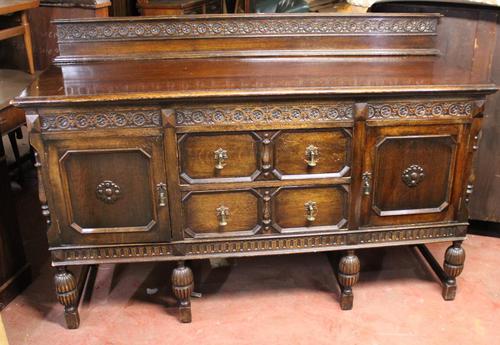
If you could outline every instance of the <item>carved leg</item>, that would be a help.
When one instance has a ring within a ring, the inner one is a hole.
[[[75,329],[79,327],[80,321],[78,311],[78,292],[77,283],[74,275],[63,266],[57,268],[54,281],[55,281],[56,291],[58,301],[64,306],[64,311],[67,327],[70,329]]]
[[[455,241],[452,246],[448,247],[445,254],[443,269],[439,264],[426,246],[422,244],[417,246],[423,256],[427,261],[440,280],[443,286],[442,295],[445,300],[453,300],[455,297],[457,288],[456,277],[462,272],[465,259],[465,250],[461,247],[462,241]]]
[[[178,267],[173,270],[171,279],[173,292],[178,301],[179,307],[179,313],[180,321],[184,323],[190,323],[192,318],[191,317],[191,305],[190,298],[194,287],[193,274],[190,268],[185,266],[183,261],[178,261]]]
[[[462,271],[464,266],[465,256],[465,250],[461,247],[462,241],[455,241],[451,246],[447,248],[443,265],[443,268],[447,278],[443,283],[443,288],[442,293],[444,300],[452,300],[455,298],[457,289],[456,278],[460,275]]]
[[[351,310],[353,305],[353,295],[352,288],[357,282],[359,278],[360,267],[360,263],[358,257],[354,254],[354,250],[349,250],[346,255],[342,257],[339,263],[338,278],[339,283],[341,286],[341,292],[340,305],[342,310]]]

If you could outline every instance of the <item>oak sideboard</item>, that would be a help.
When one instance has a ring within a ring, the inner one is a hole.
[[[298,14],[292,15],[218,15],[62,20],[56,21],[60,54],[52,66],[12,103],[26,110],[32,145],[37,153],[42,211],[46,219],[58,301],[63,304],[68,328],[79,326],[77,281],[67,267],[74,265],[174,260],[178,263],[171,276],[172,290],[179,303],[180,321],[190,323],[193,274],[184,261],[213,258],[335,251],[343,251],[338,266],[342,310],[353,308],[353,288],[359,277],[360,263],[355,250],[362,248],[408,245],[417,246],[441,280],[446,301],[455,298],[456,278],[463,269],[465,253],[461,245],[467,230],[467,209],[474,182],[471,163],[479,142],[485,97],[497,88],[468,70],[442,61],[436,42],[439,14],[370,14],[366,15]],[[450,241],[442,268],[426,248],[425,243]]]

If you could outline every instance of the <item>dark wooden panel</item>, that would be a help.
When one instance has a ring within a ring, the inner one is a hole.
[[[461,136],[461,126],[416,126],[412,127],[383,127],[370,129],[365,156],[365,172],[371,174],[368,190],[364,189],[364,224],[377,225],[452,220],[455,214],[458,201],[452,194],[454,188],[459,188],[462,179],[454,179],[457,163],[457,158]],[[464,168],[460,164],[459,171]]]
[[[116,243],[127,242],[169,240],[171,235],[169,223],[168,203],[165,189],[162,206],[159,184],[167,184],[163,158],[163,146],[159,137],[144,138],[77,140],[59,140],[51,147],[49,155],[49,169],[51,173],[51,188],[56,191],[55,198],[62,207],[58,213],[62,243]]]
[[[307,178],[324,177],[336,177],[347,176],[350,168],[351,138],[351,134],[347,130],[341,129],[328,129],[326,130],[292,131],[281,131],[274,138],[274,173],[281,179]]]
[[[450,196],[451,179],[454,165],[455,152],[457,144],[454,137],[448,135],[440,136],[416,136],[386,136],[378,142],[375,151],[376,160],[373,172],[373,207],[378,215],[386,215],[402,213],[407,214],[414,212],[439,212],[448,204]]]
[[[215,181],[215,179],[223,181],[228,179],[246,181],[252,180],[257,171],[258,152],[257,137],[251,133],[226,134],[214,133],[206,133],[204,134],[187,134],[180,137],[179,142],[179,155],[181,170],[181,177],[189,183],[196,183],[205,182],[209,180]]]
[[[250,235],[256,233],[260,227],[259,224],[259,197],[256,192],[249,190],[247,191],[200,192],[192,192],[185,195],[183,199],[184,211],[183,209],[184,226],[184,230],[187,236],[192,237],[209,237],[232,236]]]
[[[332,186],[328,187],[282,188],[273,195],[273,210],[274,226],[281,232],[332,230],[343,228],[347,222],[347,210],[348,194],[346,190],[343,186]]]
[[[153,209],[155,205],[152,193],[151,158],[147,152],[134,149],[130,150],[94,151],[66,151],[61,159],[63,174],[66,176],[71,207],[72,218],[71,222],[73,227],[79,228],[79,231],[93,233],[101,232],[126,231],[118,228],[127,228],[131,231],[148,231],[148,226],[154,219]]]

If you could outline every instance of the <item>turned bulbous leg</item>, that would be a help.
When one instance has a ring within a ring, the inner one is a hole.
[[[179,317],[181,322],[186,323],[191,322],[191,308],[190,297],[193,291],[194,287],[194,282],[192,270],[184,265],[184,261],[178,261],[178,267],[173,270],[171,279],[172,283],[172,287],[174,295],[178,301],[179,309]]]
[[[456,278],[460,275],[462,271],[464,266],[465,256],[465,252],[461,245],[462,241],[455,241],[451,246],[447,248],[443,265],[443,269],[447,277],[446,281],[444,281],[442,295],[445,300],[452,300],[455,298],[457,289]]]
[[[346,255],[342,257],[339,263],[338,278],[339,283],[341,286],[341,292],[340,305],[342,310],[348,310],[352,309],[353,305],[353,293],[352,288],[357,282],[359,278],[360,266],[360,262],[357,256],[355,255],[353,250],[349,250]]]
[[[73,274],[64,267],[57,267],[54,279],[56,290],[57,299],[64,307],[64,313],[67,326],[70,329],[75,329],[79,327],[80,320],[78,310],[78,293],[76,280]]]

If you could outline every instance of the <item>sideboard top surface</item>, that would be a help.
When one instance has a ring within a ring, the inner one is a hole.
[[[368,57],[363,59],[353,58],[311,57],[280,58],[267,58],[176,59],[164,60],[124,61],[52,66],[44,73],[22,94],[14,102],[19,105],[44,104],[67,102],[162,100],[213,97],[262,96],[339,95],[440,92],[493,92],[496,88],[485,80],[480,80],[471,71],[449,65],[438,59],[427,57],[397,58]]]
[[[61,104],[68,102],[93,102],[159,100],[202,98],[337,95],[398,94],[437,92],[461,92],[484,93],[494,92],[496,88],[486,80],[481,80],[474,71],[450,65],[442,61],[435,44],[439,14],[377,14],[355,15],[319,14],[274,15],[178,16],[151,18],[83,19],[56,22],[60,54],[53,65],[36,80],[14,103],[19,106]]]

